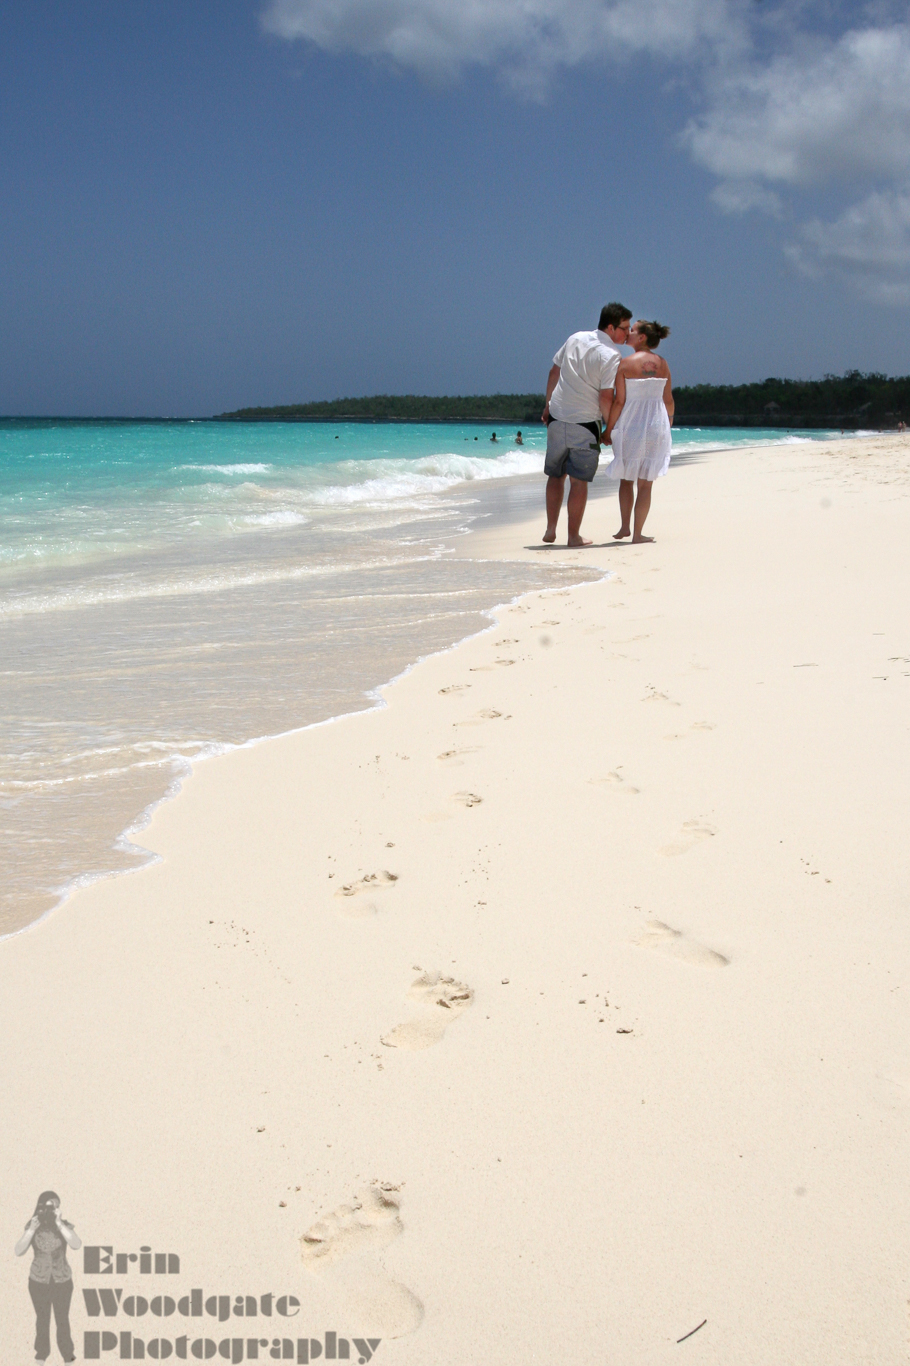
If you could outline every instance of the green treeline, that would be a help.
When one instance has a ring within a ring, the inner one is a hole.
[[[348,398],[267,408],[247,408],[219,415],[220,420],[256,421],[269,420],[321,420],[476,421],[531,422],[540,418],[545,396],[541,394],[437,397],[380,395],[363,398]]]
[[[882,427],[895,426],[900,419],[910,420],[910,377],[892,378],[882,374],[851,371],[842,376],[829,375],[820,380],[792,380],[775,378],[744,385],[682,385],[675,390],[677,422],[730,425]],[[442,397],[382,395],[270,407],[246,408],[217,416],[222,421],[425,421],[537,423],[545,397],[541,394],[504,394]]]
[[[910,418],[910,377],[892,378],[882,374],[851,371],[842,376],[829,375],[820,380],[795,380],[769,378],[759,383],[740,385],[703,385],[681,386],[675,390],[677,419],[720,418],[745,425],[808,425],[860,427],[893,426],[904,416]]]

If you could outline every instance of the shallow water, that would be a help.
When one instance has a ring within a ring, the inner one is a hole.
[[[510,514],[492,493],[542,469],[544,433],[536,429],[521,450],[506,440],[515,430],[499,425],[500,443],[475,426],[387,426],[311,424],[121,424],[0,422],[0,664],[4,719],[0,753],[0,934],[31,922],[55,904],[66,887],[87,877],[138,866],[149,857],[125,832],[186,773],[193,757],[371,705],[370,692],[420,657],[482,629],[491,606],[534,588],[562,586],[597,574],[537,565],[478,562],[451,552],[481,519]],[[677,433],[678,452],[755,443],[757,434],[684,432]]]

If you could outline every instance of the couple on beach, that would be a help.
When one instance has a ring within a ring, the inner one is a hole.
[[[642,534],[650,506],[653,480],[668,472],[671,449],[671,424],[674,411],[670,372],[663,358],[653,354],[670,329],[658,323],[639,320],[633,324],[631,311],[616,302],[603,307],[597,329],[573,333],[556,354],[548,378],[542,421],[547,424],[546,489],[547,528],[543,542],[554,543],[567,475],[570,483],[568,506],[568,546],[590,546],[580,533],[589,485],[598,468],[601,444],[613,447],[608,471],[619,479],[621,526],[613,539],[631,538],[635,544],[654,540]],[[634,355],[623,358],[618,347],[631,345]]]

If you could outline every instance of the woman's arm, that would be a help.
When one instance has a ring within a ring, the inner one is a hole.
[[[81,1246],[81,1241],[75,1231],[74,1227],[66,1221],[61,1219],[58,1212],[56,1221],[59,1232],[72,1251],[77,1251]]]
[[[675,401],[673,397],[671,378],[669,370],[667,370],[667,377],[663,395],[663,400],[668,413],[669,420],[672,426],[675,409]]]
[[[38,1221],[37,1217],[33,1217],[28,1223],[22,1236],[15,1245],[15,1255],[20,1256],[24,1254],[31,1244],[35,1232],[38,1226]]]
[[[622,365],[616,375],[614,396],[607,422],[607,430],[605,438],[605,444],[611,444],[613,431],[623,409],[626,397],[626,385],[625,376]]]

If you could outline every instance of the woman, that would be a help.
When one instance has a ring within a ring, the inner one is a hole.
[[[76,1252],[82,1245],[72,1225],[60,1216],[60,1198],[54,1191],[45,1191],[39,1196],[35,1210],[15,1248],[16,1256],[22,1256],[31,1245],[33,1256],[29,1274],[29,1290],[36,1313],[36,1361],[45,1362],[50,1354],[50,1320],[52,1308],[55,1316],[57,1345],[65,1361],[75,1361],[75,1351],[69,1323],[69,1309],[73,1288],[72,1272],[66,1257],[67,1246]]]
[[[651,542],[654,538],[641,534],[650,506],[653,480],[666,474],[669,467],[671,450],[671,423],[675,408],[669,369],[664,359],[653,354],[662,339],[669,335],[669,328],[658,323],[638,320],[629,332],[628,342],[636,354],[621,361],[617,374],[606,439],[612,441],[613,459],[608,468],[609,475],[620,479],[619,496],[622,524],[614,539],[632,536],[632,543]],[[633,496],[636,479],[638,483],[637,499]]]

